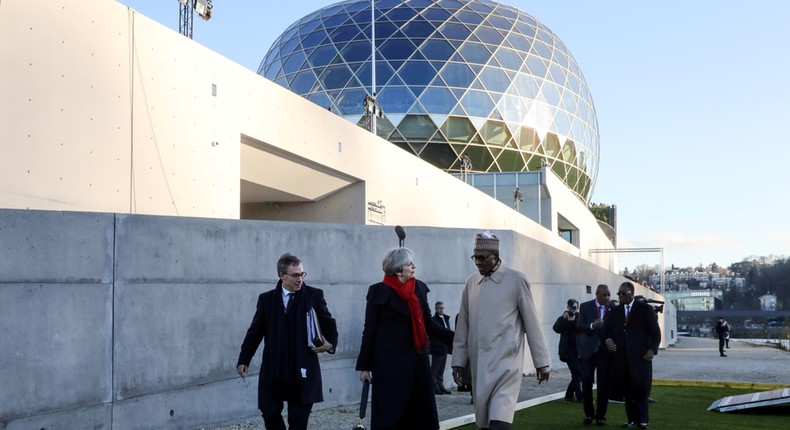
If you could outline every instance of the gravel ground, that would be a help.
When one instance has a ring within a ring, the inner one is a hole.
[[[765,383],[776,384],[790,384],[790,353],[773,347],[755,345],[735,340],[730,341],[731,348],[726,351],[728,357],[719,357],[717,339],[692,338],[682,337],[676,345],[659,352],[654,361],[654,379]],[[312,411],[309,428],[317,430],[351,429],[358,421],[358,405],[349,405]],[[553,370],[549,383],[538,385],[533,374],[523,379],[519,402],[522,401],[564,392],[571,376],[566,368]],[[452,389],[452,394],[436,396],[440,422],[474,413],[469,393],[460,393]],[[200,430],[241,430],[264,429],[261,419],[242,422],[213,427],[204,427]],[[369,427],[369,419],[364,423]]]

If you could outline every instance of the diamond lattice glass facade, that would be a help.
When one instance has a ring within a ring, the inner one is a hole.
[[[376,121],[378,135],[448,172],[461,172],[461,156],[469,157],[472,172],[505,172],[538,170],[544,162],[585,202],[590,198],[597,174],[599,154],[598,126],[592,97],[577,63],[559,38],[533,17],[513,7],[488,0],[383,0],[375,2],[375,77],[377,97],[385,115]],[[295,22],[275,41],[259,67],[259,74],[356,123],[366,123],[363,106],[365,96],[372,93],[371,0],[347,0],[320,9]]]

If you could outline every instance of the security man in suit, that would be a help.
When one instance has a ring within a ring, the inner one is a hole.
[[[293,430],[306,430],[309,416],[314,403],[323,401],[321,370],[317,354],[325,352],[334,353],[338,338],[336,322],[328,310],[323,291],[304,284],[306,273],[300,260],[295,256],[286,253],[277,261],[277,271],[280,279],[274,289],[259,295],[255,314],[242,344],[237,366],[238,373],[245,378],[250,363],[261,341],[265,338],[263,357],[258,386],[258,404],[267,430],[286,430],[282,414],[284,402],[288,402],[288,429]],[[322,331],[322,338],[309,343],[307,333],[307,314],[312,309]]]
[[[596,287],[594,299],[581,304],[576,322],[577,334],[576,339],[581,368],[583,406],[585,417],[583,423],[588,426],[595,421],[596,425],[602,426],[606,424],[606,417],[608,406],[608,397],[607,388],[609,375],[610,353],[604,344],[605,334],[604,319],[611,310],[609,302],[610,296],[609,286],[601,284]],[[593,402],[592,385],[597,380],[597,402]]]
[[[435,382],[435,388],[434,390],[436,395],[451,394],[451,392],[445,387],[443,379],[447,359],[447,355],[452,353],[452,347],[434,336],[429,336],[430,340],[431,367]],[[435,304],[435,313],[432,318],[436,325],[450,330],[450,317],[444,314],[445,306],[443,302],[437,301]]]

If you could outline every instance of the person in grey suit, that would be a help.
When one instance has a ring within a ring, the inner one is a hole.
[[[596,425],[601,426],[605,425],[608,402],[607,386],[610,363],[610,353],[604,344],[605,336],[605,329],[604,320],[611,309],[609,304],[610,294],[609,287],[603,283],[596,287],[596,298],[581,304],[576,322],[577,332],[576,341],[581,367],[582,391],[583,405],[585,417],[583,423],[590,426],[595,420]],[[597,381],[597,408],[594,406],[592,388],[594,381]]]

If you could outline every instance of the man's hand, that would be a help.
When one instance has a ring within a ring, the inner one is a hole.
[[[248,366],[241,364],[237,366],[237,371],[239,375],[243,378],[245,379],[248,368]]]
[[[371,375],[369,371],[360,371],[360,375],[359,377],[360,381],[364,383],[366,381],[368,381],[370,383],[372,383],[372,379]]]
[[[652,349],[648,349],[643,358],[647,361],[651,361],[654,358],[655,354],[653,350]]]
[[[605,342],[607,347],[611,352],[615,352],[617,351],[617,347],[615,343],[611,338],[607,338]]]
[[[540,384],[545,381],[547,382],[549,380],[550,376],[550,370],[548,366],[547,366],[537,369],[536,370],[538,383]]]
[[[592,324],[594,329],[599,329],[603,327],[604,325],[604,321],[601,319],[596,319]]]
[[[318,347],[312,348],[313,352],[318,353],[325,352],[331,350],[333,347],[333,345],[325,340],[322,335],[322,340],[324,341],[322,345]]]

